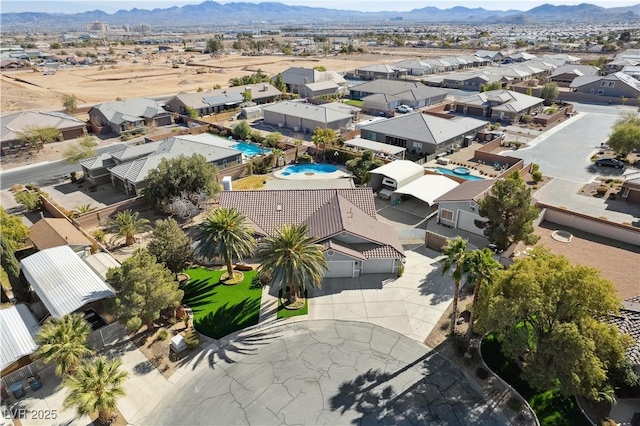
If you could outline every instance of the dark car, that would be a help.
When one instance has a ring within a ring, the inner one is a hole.
[[[596,159],[595,164],[598,166],[619,168],[620,169],[624,167],[624,163],[621,161],[614,158],[601,158],[597,160]]]

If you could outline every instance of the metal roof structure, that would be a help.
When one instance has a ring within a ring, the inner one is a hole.
[[[264,107],[262,112],[273,112],[316,122],[325,123],[332,123],[334,122],[352,118],[352,114],[338,111],[323,105],[314,105],[306,103],[286,101],[284,101]]]
[[[43,112],[25,111],[6,114],[1,117],[0,134],[1,141],[18,139],[22,132],[36,125],[43,127],[54,127],[62,131],[85,127],[84,122],[66,114],[55,112]]]
[[[21,268],[27,280],[51,315],[56,318],[72,313],[89,303],[111,297],[115,295],[115,291],[108,285],[68,246],[60,246],[38,252],[25,258],[20,262]]]
[[[485,196],[484,195],[493,185],[497,181],[494,179],[484,179],[486,180],[469,181],[463,182],[463,183],[438,197],[435,201],[436,203],[447,202],[472,201],[478,201]]]
[[[370,150],[375,152],[388,154],[392,155],[396,155],[400,154],[406,150],[406,148],[391,145],[361,138],[355,138],[344,142],[343,145],[354,147],[366,150]]]
[[[103,280],[106,280],[106,275],[109,269],[114,268],[118,268],[122,265],[110,254],[105,252],[99,252],[84,258],[84,260],[94,272],[98,274]]]
[[[380,174],[395,180],[399,182],[416,174],[424,174],[424,170],[423,166],[408,160],[396,160],[370,171],[371,174]]]
[[[397,193],[410,195],[426,203],[430,206],[434,205],[436,199],[460,185],[457,182],[444,176],[434,175],[425,175],[397,189],[393,192]]]
[[[24,356],[32,354],[38,347],[34,339],[40,328],[38,321],[24,304],[17,304],[0,310],[0,370],[7,367]]]

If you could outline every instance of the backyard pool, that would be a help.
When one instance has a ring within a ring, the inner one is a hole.
[[[442,174],[447,175],[455,176],[463,179],[470,180],[484,180],[484,178],[477,176],[472,175],[470,174],[457,173],[453,170],[448,169],[440,167],[437,167],[437,171]],[[468,173],[468,169],[467,168],[467,173]]]
[[[281,176],[289,176],[293,174],[328,174],[336,172],[338,169],[336,166],[328,164],[300,164],[296,165],[291,165],[284,168],[281,172]]]
[[[271,150],[252,143],[244,142],[237,142],[229,147],[240,151],[248,157],[251,157],[262,154],[267,154],[271,153]]]

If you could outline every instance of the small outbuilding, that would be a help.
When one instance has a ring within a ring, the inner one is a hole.
[[[397,160],[370,171],[371,179],[369,184],[375,192],[377,192],[379,197],[389,199],[395,190],[404,186],[424,175],[424,168],[420,165],[408,160]]]

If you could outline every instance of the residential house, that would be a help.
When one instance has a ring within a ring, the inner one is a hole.
[[[640,374],[640,296],[635,296],[622,301],[622,306],[618,315],[610,315],[607,319],[608,322],[616,326],[620,332],[629,335],[633,340],[625,355],[626,355],[636,374]]]
[[[523,65],[528,65],[533,67],[545,71],[542,75],[546,75],[550,73],[559,66],[553,63],[549,62],[542,59],[534,59],[520,63]]]
[[[528,61],[537,58],[536,55],[531,54],[526,52],[516,52],[518,53],[511,54],[506,57],[512,62],[514,62],[518,63]]]
[[[400,78],[408,73],[406,69],[384,64],[372,64],[374,65],[369,65],[358,68],[355,71],[355,75],[360,78],[368,80]]]
[[[634,99],[640,97],[640,82],[632,77],[621,72],[617,72],[604,76],[583,76],[575,78],[569,87],[575,92],[589,94],[596,94],[600,96]]]
[[[251,92],[251,102],[258,104],[265,104],[273,102],[282,94],[279,90],[269,83],[260,83],[256,84],[231,87],[223,89],[209,90],[205,92],[187,93],[182,93],[174,96],[165,102],[165,109],[172,112],[183,115],[188,115],[187,109],[191,108],[197,111],[199,116],[203,116],[218,113],[227,110],[237,108],[245,102],[244,92]]]
[[[626,66],[624,67],[623,67],[621,72],[634,78],[637,80],[640,80],[640,66]]]
[[[66,218],[42,218],[29,228],[29,238],[37,250],[42,251],[50,248],[62,246],[69,246],[74,252],[83,253],[87,250],[92,248],[93,243]]]
[[[475,56],[486,59],[492,61],[490,62],[498,63],[503,62],[504,58],[508,56],[508,54],[500,51],[480,50],[479,50],[474,53]]]
[[[39,302],[31,306],[37,318],[43,318],[50,314],[53,318],[60,318],[70,313],[81,312],[91,308],[91,304],[114,296],[116,292],[87,265],[81,257],[68,246],[60,246],[40,251],[21,260],[20,265],[25,278],[35,293]]]
[[[469,71],[471,72],[459,73],[451,73],[443,77],[441,85],[448,88],[454,88],[466,90],[479,90],[480,86],[498,81],[503,86],[513,79],[507,76],[492,74],[485,71]]]
[[[347,86],[346,80],[341,75],[334,71],[319,71],[312,68],[293,67],[284,71],[280,74],[286,86],[289,93],[296,93],[303,97],[307,97],[305,90],[305,86],[308,84],[331,81],[338,86],[338,93],[345,93]]]
[[[17,304],[0,309],[0,375],[5,376],[32,362],[30,355],[39,347],[34,340],[41,326],[25,304]]]
[[[363,106],[383,110],[393,110],[397,106],[402,104],[410,106],[413,108],[419,108],[443,101],[447,96],[447,92],[439,89],[427,86],[419,82],[390,80],[377,80],[357,85],[350,88],[351,99],[363,100]]]
[[[394,67],[401,68],[407,70],[408,75],[417,76],[432,74],[435,72],[435,68],[422,60],[416,59],[408,59],[393,64]]]
[[[340,86],[332,81],[319,81],[321,82],[311,83],[305,85],[302,93],[302,97],[309,98],[316,98],[321,96],[332,95],[336,95],[340,93]]]
[[[619,59],[615,59],[605,65],[603,70],[603,74],[609,74],[622,71],[625,67],[630,66],[636,66],[640,65],[640,59],[624,58]]]
[[[599,68],[588,65],[578,65],[568,64],[557,68],[551,73],[547,79],[550,82],[556,83],[560,86],[567,87],[571,84],[576,77],[585,76],[597,76],[599,72]]]
[[[495,179],[485,179],[487,180],[466,181],[434,200],[438,205],[438,223],[458,229],[461,229],[479,235],[484,235],[484,231],[475,225],[476,220],[481,221],[486,220],[479,215],[477,203],[485,197],[495,183]]]
[[[0,118],[0,138],[2,151],[3,155],[18,149],[26,147],[20,138],[23,133],[31,129],[49,127],[57,128],[60,131],[59,140],[67,140],[79,138],[87,133],[86,125],[84,122],[64,113],[54,112],[44,112],[26,111],[22,112],[11,113],[4,115]]]
[[[634,169],[628,169],[623,175],[624,181],[622,185],[621,191],[621,195],[624,200],[631,203],[635,203],[640,204],[640,173]]]
[[[108,153],[103,154],[85,159],[80,161],[84,178],[91,183],[95,185],[111,182],[111,174],[109,170],[117,165],[133,161],[147,156],[154,152],[158,149],[159,142],[154,143],[149,143],[131,146],[127,146],[123,149]]]
[[[457,66],[446,60],[438,58],[431,58],[423,60],[425,63],[431,66],[435,73],[447,72],[451,72],[457,69]]]
[[[377,122],[361,127],[361,137],[370,140],[406,148],[411,155],[419,157],[445,151],[457,145],[462,146],[466,137],[474,138],[478,131],[486,126],[486,122],[472,118],[466,117],[449,116],[450,118],[428,114],[416,113],[411,113]]]
[[[455,111],[462,114],[485,117],[504,122],[514,123],[519,121],[522,116],[527,115],[532,115],[538,112],[542,107],[544,100],[540,98],[530,96],[517,92],[505,90],[495,90],[476,94],[464,98],[460,98],[455,101]]]
[[[350,126],[354,117],[352,113],[342,111],[338,111],[325,105],[316,105],[300,102],[283,101],[263,108],[264,123],[275,127],[286,128],[307,133],[312,133],[317,128],[328,128],[336,130]]]
[[[555,54],[553,55],[545,55],[540,58],[544,61],[556,64],[557,66],[561,66],[567,64],[579,65],[581,62],[581,58],[566,54]]]
[[[89,122],[93,127],[95,133],[102,134],[112,134],[114,133],[119,135],[136,131],[142,129],[147,126],[163,126],[172,124],[173,120],[171,114],[162,108],[160,102],[150,99],[140,98],[104,103],[96,105],[89,110]]]
[[[240,191],[226,191],[220,194],[219,206],[223,208],[234,208],[242,212],[251,224],[258,237],[271,236],[285,224],[307,225],[308,235],[314,238],[315,243],[322,245],[328,268],[324,273],[324,278],[341,277],[357,277],[363,274],[383,273],[396,275],[399,265],[404,260],[404,251],[394,229],[389,225],[377,220],[374,196],[370,187],[344,189],[284,190]]]

